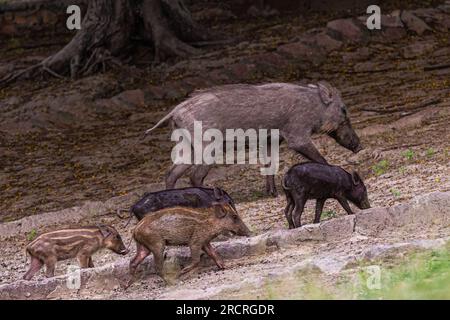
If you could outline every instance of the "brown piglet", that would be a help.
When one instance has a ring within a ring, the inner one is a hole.
[[[188,273],[197,269],[200,262],[202,250],[209,255],[220,269],[224,269],[224,264],[222,259],[214,250],[210,243],[210,241],[220,234],[230,232],[242,236],[250,236],[250,231],[241,219],[236,211],[232,206],[225,202],[214,202],[211,207],[203,208],[176,207],[163,209],[145,217],[139,222],[134,231],[133,236],[137,245],[137,251],[136,256],[130,261],[130,275],[134,276],[138,265],[151,253],[153,253],[156,272],[162,277],[165,245],[188,245],[190,248],[192,262],[181,271],[182,275]]]
[[[92,255],[99,250],[106,248],[111,250],[118,254],[124,255],[128,253],[120,235],[114,227],[106,225],[99,225],[94,227],[84,227],[69,229],[64,229],[45,233],[39,236],[26,247],[26,251],[31,257],[31,263],[28,272],[24,275],[23,279],[30,280],[45,264],[47,277],[53,277],[55,269],[56,262],[77,257],[81,268],[89,268],[94,267],[92,259]]]

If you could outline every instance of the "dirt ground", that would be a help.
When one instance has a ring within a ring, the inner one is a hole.
[[[150,72],[147,68],[131,79],[126,72],[114,71],[71,82],[64,80],[51,80],[45,84],[26,82],[0,91],[0,222],[7,222],[31,215],[77,206],[89,200],[105,200],[139,190],[145,185],[161,183],[170,164],[169,128],[159,129],[142,143],[139,139],[143,132],[159,120],[180,98],[165,97],[150,104],[106,108],[101,102],[112,98],[123,91],[141,88],[159,82],[162,69],[172,79],[185,77],[197,72],[195,62],[168,64]],[[425,66],[447,63],[450,59],[449,34],[434,32],[420,36],[409,35],[392,43],[372,42],[365,47],[347,45],[344,49],[332,53],[319,66],[292,70],[291,74],[265,76],[260,74],[247,82],[303,81],[310,82],[325,79],[339,88],[350,112],[351,120],[366,149],[355,155],[339,146],[328,137],[316,137],[315,142],[321,152],[330,163],[361,172],[366,183],[372,206],[391,206],[432,191],[450,191],[450,68],[424,70]],[[287,227],[283,212],[285,201],[283,194],[273,199],[264,195],[264,180],[256,167],[231,166],[213,169],[206,183],[223,187],[237,202],[239,211],[254,233]],[[226,63],[226,59],[217,60],[218,55],[236,59],[267,51],[270,47],[296,37],[301,30],[325,24],[322,20],[304,22],[288,18],[260,24],[255,32],[255,21],[238,22],[244,40],[225,48],[210,48],[195,59],[204,63]],[[325,250],[338,250],[340,243],[310,243],[301,247],[246,259],[229,262],[227,271],[207,270],[198,278],[179,285],[170,291],[228,283],[255,274],[300,260],[303,254]],[[15,281],[25,270],[25,257],[22,250],[27,240],[24,234],[22,239],[1,243],[0,283]],[[140,282],[131,293],[116,292],[80,295],[79,298],[161,298],[167,293],[158,280],[153,279]],[[32,60],[56,50],[55,46],[17,52],[1,48],[2,63],[22,63],[27,59]],[[277,179],[279,192],[281,175],[293,164],[303,160],[283,145],[280,170]],[[407,236],[411,238],[435,238],[449,235],[447,229],[415,235],[399,235],[381,241],[396,242]],[[131,228],[122,228],[123,221],[112,215],[101,219],[118,226],[128,243]],[[330,217],[344,215],[343,209],[330,199],[325,208]],[[430,49],[413,56],[407,54],[411,47],[431,43]],[[313,202],[308,202],[302,223],[312,223]],[[97,264],[110,262],[118,257],[103,252],[97,259]],[[229,35],[238,27],[237,23],[217,24]],[[62,272],[67,264],[62,263],[57,272]],[[41,109],[46,105],[51,105],[50,110]],[[57,104],[57,113],[52,109]]]

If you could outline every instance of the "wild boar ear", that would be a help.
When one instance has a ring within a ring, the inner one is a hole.
[[[227,213],[224,209],[222,205],[219,203],[215,203],[213,204],[214,210],[214,212],[217,218],[221,219],[225,217]]]
[[[352,171],[351,175],[352,177],[352,181],[354,185],[355,185],[359,184],[362,180],[360,176],[357,171]]]
[[[214,187],[214,196],[216,200],[221,200],[223,197],[223,192],[220,188]]]
[[[318,83],[319,93],[319,95],[322,101],[325,105],[329,105],[333,101],[334,95],[334,91],[332,87],[329,83],[325,81],[322,81]]]
[[[97,226],[99,230],[104,238],[108,237],[111,233],[111,232],[107,226],[102,224],[97,224]]]

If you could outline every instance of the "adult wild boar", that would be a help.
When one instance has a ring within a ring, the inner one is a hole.
[[[231,205],[234,210],[236,210],[233,199],[223,190],[219,188],[190,187],[192,188],[183,188],[157,191],[147,193],[137,202],[131,207],[131,213],[135,215],[138,220],[142,220],[145,215],[165,208],[176,207],[204,208],[212,205],[212,203],[222,201]]]
[[[202,121],[202,126],[204,130],[211,128],[220,130],[225,137],[225,129],[279,129],[280,140],[286,140],[289,148],[299,153],[311,161],[319,163],[327,163],[312,142],[311,135],[325,133],[332,137],[342,146],[356,153],[362,149],[359,139],[352,127],[347,113],[347,109],[338,90],[326,82],[321,81],[314,85],[303,86],[294,84],[282,83],[274,83],[259,85],[240,84],[219,86],[195,92],[189,99],[178,105],[152,128],[146,131],[146,135],[170,119],[174,129],[181,128],[186,129],[194,137],[194,121]],[[193,165],[189,164],[174,164],[168,173],[165,184],[168,189],[174,188],[177,180]],[[195,165],[191,175],[191,183],[195,186],[201,186],[210,168],[208,165]],[[267,176],[266,190],[275,196],[276,190],[273,176]]]

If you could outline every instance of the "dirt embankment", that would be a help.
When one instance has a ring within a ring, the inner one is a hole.
[[[216,250],[227,262],[227,270],[216,272],[210,259],[203,256],[201,274],[181,281],[176,277],[182,266],[189,262],[189,254],[187,249],[173,249],[168,252],[165,265],[166,283],[162,279],[155,275],[152,257],[147,258],[139,269],[139,280],[130,287],[125,287],[129,279],[128,270],[129,258],[115,258],[113,263],[105,263],[112,260],[111,254],[99,254],[103,263],[101,267],[82,271],[80,275],[65,272],[70,264],[59,265],[58,272],[59,276],[50,279],[27,281],[12,281],[8,284],[0,285],[0,297],[8,299],[27,298],[35,299],[50,298],[116,298],[199,299],[203,298],[250,297],[252,290],[259,290],[264,292],[267,281],[279,280],[303,272],[313,272],[325,277],[335,277],[342,272],[354,269],[361,263],[392,258],[408,252],[442,248],[449,244],[450,210],[450,193],[434,193],[416,198],[409,203],[388,208],[379,208],[369,209],[357,214],[329,220],[316,225],[308,225],[292,230],[280,229],[267,232],[249,238],[233,239],[214,243]],[[13,249],[16,244],[12,240],[4,241],[3,250]],[[12,276],[18,278],[24,266],[17,265],[18,269]],[[10,261],[19,258],[16,250],[14,257],[9,256]],[[71,287],[70,283],[79,283],[76,288]]]
[[[324,136],[315,139],[319,149],[331,163],[360,170],[368,181],[371,200],[380,205],[397,203],[425,191],[448,190],[449,131],[447,127],[449,117],[448,68],[445,64],[450,58],[447,20],[448,6],[441,9],[422,9],[417,11],[417,18],[426,23],[429,29],[415,31],[402,22],[388,20],[380,33],[369,33],[352,19],[339,20],[327,26],[305,33],[303,23],[292,19],[280,20],[260,27],[253,38],[225,48],[209,49],[198,57],[153,69],[148,78],[164,77],[160,85],[143,85],[138,80],[143,73],[136,68],[116,73],[112,72],[75,81],[52,81],[50,86],[33,83],[25,83],[2,92],[0,121],[2,134],[0,138],[0,192],[0,219],[4,221],[79,205],[87,201],[101,201],[140,190],[145,185],[162,182],[170,162],[171,141],[168,128],[159,129],[143,143],[138,140],[143,131],[158,121],[174,103],[196,88],[222,83],[290,81],[313,82],[324,78],[339,88],[349,109],[352,121],[366,149],[354,156]],[[207,182],[223,185],[238,202],[262,199],[263,182],[256,168],[222,167],[214,171]],[[282,146],[280,175],[292,164],[302,160]],[[251,36],[254,25],[238,24],[246,38]],[[359,30],[358,37],[346,32],[351,25]],[[238,25],[225,23],[230,34]],[[18,55],[14,61],[25,64],[23,55]],[[34,57],[32,49],[25,58]],[[136,74],[133,82],[128,74]],[[317,24],[328,25],[326,21]]]

